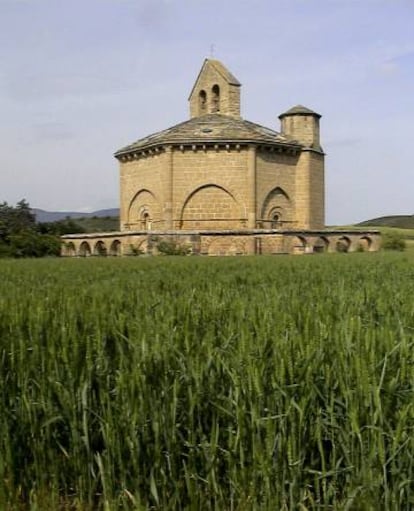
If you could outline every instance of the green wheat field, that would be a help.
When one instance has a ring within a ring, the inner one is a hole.
[[[0,261],[0,510],[80,510],[192,510],[196,511],[293,510],[414,510],[414,252],[408,253],[212,258],[193,257],[101,258]]]

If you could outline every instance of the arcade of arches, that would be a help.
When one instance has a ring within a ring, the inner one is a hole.
[[[225,235],[220,232],[201,231],[197,234],[181,232],[170,233],[166,236],[168,240],[187,247],[189,253],[196,255],[231,255],[264,254],[302,254],[363,251],[374,251],[378,249],[378,235],[374,232],[370,235],[361,235],[352,231],[330,233],[326,232],[314,233],[279,232],[275,230],[257,230],[250,232],[242,232]],[[99,256],[113,256],[147,254],[156,254],[159,241],[165,238],[155,232],[151,234],[141,233],[124,235],[120,233],[116,238],[108,237],[83,239],[73,235],[66,235],[61,255],[82,257]]]

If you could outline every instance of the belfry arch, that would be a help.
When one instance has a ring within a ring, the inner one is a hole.
[[[214,113],[219,113],[220,111],[220,89],[219,85],[215,84],[212,88],[211,95],[211,112]]]
[[[207,94],[205,90],[201,90],[199,93],[199,115],[203,115],[203,114],[207,113]]]

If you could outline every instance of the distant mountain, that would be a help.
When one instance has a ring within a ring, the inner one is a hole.
[[[380,217],[369,220],[363,221],[355,225],[362,227],[366,226],[379,227],[392,227],[410,229],[414,229],[414,215],[396,215],[392,216],[388,216]]]
[[[89,213],[82,212],[62,211],[55,212],[47,211],[40,209],[36,208],[32,208],[32,213],[35,214],[37,222],[53,222],[63,220],[68,217],[75,219],[79,218],[102,217],[119,217],[119,208],[105,209],[96,211]]]

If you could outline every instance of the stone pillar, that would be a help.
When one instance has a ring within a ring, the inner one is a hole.
[[[173,216],[172,218],[173,210],[172,204],[173,198],[172,199],[173,183],[173,153],[172,146],[168,146],[166,149],[166,161],[164,183],[164,223],[165,229],[169,230],[173,229]]]
[[[249,146],[247,160],[247,188],[248,192],[247,209],[247,225],[248,229],[256,229],[256,146]],[[247,248],[248,254],[256,254],[256,241],[254,237],[250,236]]]

